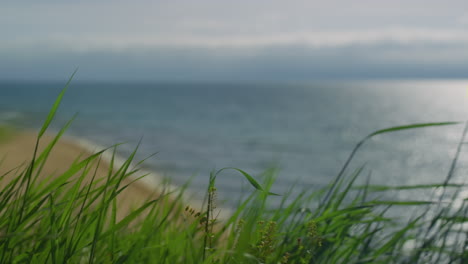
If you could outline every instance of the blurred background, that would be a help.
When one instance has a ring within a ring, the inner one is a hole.
[[[257,177],[268,168],[278,168],[278,179],[273,191],[282,193],[294,185],[307,189],[324,187],[338,172],[355,144],[366,135],[378,129],[412,123],[466,120],[468,107],[468,1],[397,0],[391,1],[278,1],[274,0],[240,1],[189,0],[155,1],[146,0],[124,1],[81,1],[73,3],[53,0],[39,1],[2,1],[0,11],[0,122],[31,128],[39,127],[56,96],[74,70],[79,69],[64,100],[55,126],[56,130],[75,113],[80,113],[69,131],[70,136],[88,139],[98,145],[107,146],[121,142],[129,142],[120,149],[123,156],[131,152],[139,139],[144,138],[138,159],[159,152],[144,165],[180,185],[192,179],[192,191],[204,192],[210,170],[227,166],[242,168]],[[373,183],[398,185],[440,182],[444,180],[463,130],[463,124],[449,127],[431,128],[378,136],[366,144],[353,163],[354,168],[366,163],[365,176],[370,175]],[[228,173],[219,179],[220,198],[224,199],[240,193],[248,184],[238,176]],[[455,181],[463,179],[465,156],[462,152]]]

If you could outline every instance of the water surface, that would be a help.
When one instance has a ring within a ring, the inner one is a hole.
[[[121,148],[122,156],[131,152],[140,138],[144,140],[139,150],[140,159],[157,152],[156,156],[146,162],[146,166],[170,178],[178,185],[192,179],[192,191],[203,193],[210,171],[216,168],[237,167],[257,176],[266,169],[274,166],[280,169],[274,191],[282,194],[295,183],[300,188],[320,188],[327,184],[338,172],[355,144],[370,132],[387,127],[413,123],[449,121],[465,121],[468,116],[468,80],[430,80],[402,81],[364,81],[267,84],[262,83],[136,83],[72,82],[61,105],[55,128],[61,127],[75,112],[78,116],[68,134],[88,139],[100,145],[108,146],[120,142],[129,142]],[[422,129],[378,136],[367,143],[352,163],[351,170],[366,163],[365,175],[371,174],[372,182],[397,185],[441,182],[446,176],[464,125],[455,126]],[[39,127],[64,83],[26,82],[1,82],[0,87],[0,122],[9,122],[28,127]],[[247,182],[234,173],[227,173],[218,179],[219,196],[224,199],[236,196]],[[462,180],[468,155],[468,149],[463,151],[455,178]]]

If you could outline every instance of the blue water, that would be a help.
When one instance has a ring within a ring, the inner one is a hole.
[[[282,194],[295,183],[299,188],[316,189],[328,184],[337,173],[356,143],[373,130],[412,123],[467,120],[468,114],[468,80],[434,80],[404,81],[391,81],[314,82],[308,83],[208,83],[97,83],[73,82],[63,100],[54,128],[58,128],[77,112],[77,117],[69,131],[69,135],[81,137],[106,146],[121,142],[129,142],[121,147],[121,154],[126,155],[132,151],[141,137],[143,143],[139,150],[139,160],[157,151],[157,156],[146,161],[145,166],[169,178],[176,184],[182,184],[192,179],[191,190],[201,193],[205,190],[210,171],[224,167],[238,167],[257,177],[265,170],[273,166],[279,168],[278,179],[272,190]],[[351,169],[366,163],[364,177],[370,173],[372,183],[399,185],[442,182],[448,171],[464,126],[456,126],[422,129],[378,136],[367,142],[351,165]],[[28,127],[39,127],[64,83],[0,82],[0,122],[9,122]],[[221,199],[227,199],[247,188],[247,182],[235,173],[226,173],[218,178],[218,188]],[[468,148],[462,155],[454,181],[462,181],[468,157]]]

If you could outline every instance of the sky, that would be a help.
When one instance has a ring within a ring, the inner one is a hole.
[[[64,80],[79,66],[77,78],[81,80],[122,81],[253,81],[336,79],[449,78],[468,78],[468,1],[464,0],[344,0],[310,1],[302,0],[131,0],[94,0],[66,1],[62,0],[20,1],[3,0],[0,4],[0,80]]]

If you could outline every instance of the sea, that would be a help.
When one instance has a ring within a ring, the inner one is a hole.
[[[226,167],[235,167],[245,171],[261,182],[263,172],[274,169],[276,178],[271,191],[282,195],[289,191],[318,190],[328,185],[336,176],[357,143],[375,130],[410,124],[454,121],[461,122],[455,125],[414,129],[378,135],[367,141],[359,150],[350,165],[347,174],[364,165],[359,181],[396,186],[403,185],[442,183],[446,178],[463,134],[465,122],[468,118],[468,80],[363,80],[341,81],[216,83],[212,82],[181,83],[173,82],[86,82],[72,81],[64,97],[50,131],[56,131],[77,114],[67,133],[71,137],[85,139],[105,148],[120,142],[119,155],[126,158],[139,144],[136,160],[142,160],[153,155],[141,165],[179,186],[189,183],[189,190],[202,198],[207,188],[210,172]],[[0,81],[0,122],[37,130],[41,126],[61,89],[65,86],[66,80],[60,82]],[[218,198],[227,204],[254,189],[239,172],[226,170],[217,177]],[[468,144],[461,148],[452,182],[465,183],[468,170]],[[401,199],[423,199],[418,195],[401,193]]]

